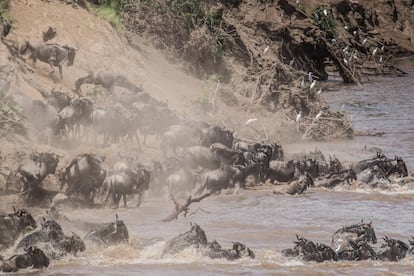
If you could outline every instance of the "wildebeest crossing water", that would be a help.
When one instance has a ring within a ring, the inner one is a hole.
[[[333,233],[345,226],[356,225],[362,218],[366,224],[371,221],[375,229],[378,244],[405,249],[395,239],[400,240],[409,245],[409,240],[413,234],[411,212],[407,211],[414,209],[412,183],[389,189],[360,189],[356,191],[338,189],[334,192],[319,188],[313,188],[298,196],[273,195],[272,190],[240,190],[228,195],[224,193],[204,199],[198,204],[191,207],[186,218],[181,217],[176,221],[168,223],[162,222],[172,207],[171,203],[163,198],[146,198],[139,208],[121,208],[116,211],[128,229],[128,242],[98,247],[87,243],[86,250],[77,254],[80,257],[69,257],[53,262],[53,266],[42,272],[46,274],[73,273],[93,275],[107,273],[134,275],[141,273],[159,275],[160,273],[167,274],[193,275],[202,271],[206,274],[274,274],[280,272],[302,275],[313,271],[317,274],[334,271],[349,274],[381,273],[385,270],[390,270],[405,274],[410,274],[414,261],[413,257],[407,256],[397,262],[364,260],[357,262],[330,261],[319,264],[295,258],[285,258],[281,253],[283,249],[291,247],[296,238],[296,234],[313,242],[329,246]],[[359,138],[354,141],[349,141],[321,144],[286,146],[286,153],[294,153],[293,146],[299,151],[306,146],[306,150],[312,149],[316,146],[327,152],[334,152],[340,160],[356,161],[376,156],[374,152],[365,152],[363,141],[370,141],[367,148],[380,146],[386,155],[397,153],[406,161],[410,173],[413,167],[411,150],[413,141],[400,142],[386,137]],[[188,231],[191,222],[196,223],[205,230],[209,241],[218,240],[224,249],[233,249],[233,242],[240,241],[254,252],[255,258],[242,257],[241,259],[230,261],[224,258],[213,259],[203,253],[199,248],[190,246],[174,254],[164,254],[167,242]],[[90,231],[88,224],[108,223],[114,219],[114,212],[110,207],[101,209],[63,209],[59,211],[67,218],[59,220],[65,233],[75,232],[83,239]],[[384,248],[379,255],[387,256],[386,247]],[[347,146],[347,152],[341,152],[342,144]]]

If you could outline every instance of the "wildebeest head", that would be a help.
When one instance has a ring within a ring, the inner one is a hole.
[[[18,225],[19,230],[29,229],[33,229],[37,228],[37,226],[36,222],[33,218],[31,214],[29,213],[24,209],[14,209],[15,212],[9,216],[12,216],[14,220],[16,220],[19,222]]]
[[[207,243],[207,238],[205,233],[203,229],[197,224],[192,224],[190,231],[186,233],[184,233],[188,235],[187,240],[192,242],[194,244],[199,244],[206,245]]]
[[[34,246],[28,247],[30,248],[25,249],[26,253],[25,255],[28,256],[32,266],[37,269],[50,266],[49,265],[49,259],[42,250]],[[28,266],[22,265],[24,267],[20,267],[21,264],[18,264],[18,260],[16,258],[16,266],[19,268],[25,268]]]
[[[79,235],[76,234],[72,232],[72,236],[69,237],[65,236],[64,239],[59,242],[59,244],[63,247],[65,251],[76,256],[77,252],[82,252],[86,250],[85,244],[79,236]]]
[[[236,251],[238,256],[243,257],[251,257],[253,260],[255,257],[255,255],[253,251],[245,245],[239,242],[234,242],[233,245],[233,250],[235,250]]]
[[[50,239],[55,240],[60,240],[63,238],[64,234],[62,228],[56,221],[52,219],[46,220],[43,217],[42,230]]]
[[[394,171],[400,174],[402,178],[403,177],[407,177],[408,175],[408,170],[405,161],[400,157],[396,157],[395,159],[397,163],[396,164],[394,167]]]
[[[389,261],[398,261],[405,257],[409,248],[407,244],[399,240],[394,239],[386,237],[384,237],[385,244],[381,245],[382,252],[378,255],[379,259]]]
[[[63,46],[67,51],[67,55],[68,59],[67,66],[73,66],[76,53],[76,49],[68,46]]]

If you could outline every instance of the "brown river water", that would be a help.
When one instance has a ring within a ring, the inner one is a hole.
[[[414,185],[409,184],[402,186],[397,185],[387,190],[360,189],[327,191],[320,189],[312,189],[302,196],[281,196],[272,194],[272,188],[259,190],[239,190],[205,199],[198,204],[191,205],[192,214],[185,218],[181,216],[176,222],[160,222],[174,208],[166,198],[146,197],[140,208],[94,209],[63,210],[63,214],[71,221],[61,222],[65,232],[75,231],[81,235],[87,234],[82,222],[109,222],[114,220],[115,211],[127,225],[130,235],[130,243],[104,248],[88,247],[85,252],[53,262],[49,269],[38,271],[23,271],[18,274],[44,275],[250,275],[414,275],[414,257],[408,257],[397,263],[376,261],[311,263],[285,258],[280,253],[282,249],[292,247],[297,234],[315,241],[329,244],[333,233],[339,228],[365,220],[372,220],[379,242],[385,235],[405,241],[414,234]],[[334,109],[343,109],[351,116],[356,129],[374,129],[387,133],[381,137],[356,137],[355,139],[325,143],[305,143],[286,145],[285,151],[289,153],[312,150],[318,148],[327,154],[335,154],[340,160],[355,161],[370,157],[373,153],[365,150],[376,146],[389,156],[400,155],[406,162],[411,175],[414,167],[414,99],[413,95],[414,77],[412,71],[407,77],[383,79],[361,86],[342,87],[340,91],[322,92]],[[173,257],[161,257],[166,241],[190,229],[190,223],[197,223],[205,230],[209,240],[217,240],[225,247],[230,247],[232,241],[240,241],[248,245],[256,254],[256,259],[245,259],[229,261],[219,259],[213,260],[203,256],[194,248],[186,250]]]

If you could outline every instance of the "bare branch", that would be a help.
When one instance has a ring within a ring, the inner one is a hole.
[[[164,222],[168,222],[178,218],[179,214],[183,212],[185,217],[189,210],[189,205],[192,203],[199,202],[203,199],[211,195],[211,193],[207,193],[197,198],[192,198],[192,196],[189,196],[187,200],[183,204],[176,201],[172,196],[172,200],[175,205],[175,210],[167,217],[162,220]]]

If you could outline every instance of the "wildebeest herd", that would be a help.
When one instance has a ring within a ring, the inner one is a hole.
[[[374,248],[377,241],[376,235],[372,223],[364,223],[362,220],[361,223],[343,227],[338,230],[333,234],[330,246],[324,244],[316,243],[310,240],[297,236],[297,240],[293,248],[283,250],[282,255],[301,259],[307,261],[323,262],[324,261],[338,261],[342,260],[351,261],[373,260],[392,261],[398,261],[404,258],[408,255],[414,255],[414,240],[410,240],[406,243],[400,240],[387,237],[383,237],[383,242],[379,248]]]
[[[182,120],[163,102],[156,100],[122,75],[99,71],[80,78],[75,83],[75,92],[81,96],[84,84],[100,85],[107,90],[112,104],[100,106],[87,97],[72,98],[64,92],[52,91],[45,102],[37,100],[22,104],[35,128],[39,130],[49,129],[52,138],[67,141],[92,141],[97,145],[104,147],[112,144],[131,143],[141,149],[140,134],[145,145],[147,136],[153,136],[161,151],[162,158],[145,165],[135,156],[119,156],[117,162],[109,164],[105,156],[90,152],[73,156],[67,163],[62,162],[63,156],[49,152],[33,152],[19,164],[14,174],[20,176],[17,187],[6,187],[18,192],[24,205],[30,206],[54,208],[61,204],[86,207],[104,207],[110,199],[117,209],[122,198],[124,207],[128,205],[128,196],[138,195],[136,206],[140,206],[145,192],[149,189],[168,196],[176,205],[175,211],[165,221],[176,219],[181,212],[186,213],[190,204],[212,195],[238,187],[243,189],[264,183],[286,184],[287,190],[275,194],[295,195],[304,193],[311,187],[322,187],[330,189],[340,186],[346,187],[356,180],[369,187],[388,187],[394,177],[407,177],[408,171],[405,163],[400,157],[390,158],[379,152],[372,158],[360,161],[347,168],[335,157],[329,157],[328,161],[320,151],[311,152],[304,156],[287,159],[280,142],[258,142],[241,139],[232,131],[221,126],[199,121]],[[40,224],[42,229],[36,230],[38,224],[25,209],[17,209],[13,213],[0,216],[0,250],[15,246],[15,256],[2,260],[1,271],[8,272],[28,267],[38,268],[47,267],[50,259],[58,259],[67,254],[75,255],[85,250],[85,243],[76,233],[65,234],[61,226],[52,218],[44,219]],[[404,242],[386,237],[380,249],[374,249],[371,243],[377,243],[372,224],[362,223],[337,230],[332,239],[332,247],[299,237],[294,248],[282,251],[284,256],[300,258],[307,261],[378,259],[396,261],[413,252],[411,240],[409,246]],[[189,246],[196,246],[211,258],[237,259],[243,257],[255,257],[253,251],[242,243],[236,242],[231,249],[223,249],[217,241],[209,242],[200,226],[193,224],[191,230],[166,243],[164,254],[175,254]],[[29,50],[34,63],[37,59],[58,67],[62,78],[62,63],[67,60],[71,66],[75,55],[75,49],[51,44],[33,45],[28,42],[20,49],[22,54]],[[126,225],[117,216],[115,222],[93,227],[84,239],[99,246],[128,241],[129,237]],[[43,184],[48,176],[54,177],[58,188],[51,189]]]

